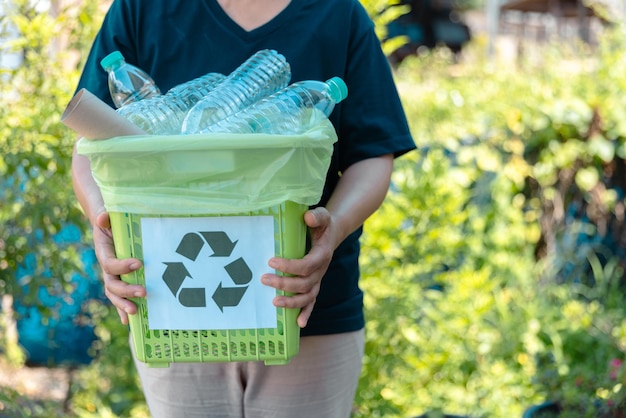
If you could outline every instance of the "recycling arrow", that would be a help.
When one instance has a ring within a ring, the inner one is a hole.
[[[166,262],[163,264],[168,265],[162,277],[164,281],[174,296],[176,295],[186,277],[192,277],[182,262],[172,262],[170,263]]]
[[[180,292],[178,299],[183,306],[190,307],[206,307],[206,297],[204,288],[183,288]]]
[[[195,261],[204,244],[204,242],[198,234],[194,233],[187,233],[182,239],[176,251],[177,253],[182,255],[190,260]]]
[[[226,233],[221,231],[215,232],[202,232],[200,233],[204,238],[208,245],[210,246],[214,253],[211,257],[229,257],[231,254],[237,242],[238,241],[232,242]]]
[[[228,274],[236,285],[243,285],[247,284],[251,281],[253,274],[252,272],[244,260],[241,257],[229,264],[224,267]]]
[[[225,306],[232,307],[238,306],[246,291],[249,286],[237,287],[223,287],[221,281],[212,297],[215,302],[221,311],[223,312]]]

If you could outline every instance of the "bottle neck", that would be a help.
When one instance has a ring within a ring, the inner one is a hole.
[[[112,63],[106,67],[105,66],[105,71],[109,72],[112,71],[113,71],[121,67],[124,63],[124,61],[117,61],[113,63]]]

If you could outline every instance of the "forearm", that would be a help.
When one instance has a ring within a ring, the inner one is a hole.
[[[98,261],[102,269],[102,276],[106,295],[116,308],[123,324],[128,324],[128,314],[134,314],[137,310],[135,304],[128,299],[134,297],[145,297],[145,287],[140,285],[130,285],[120,280],[120,275],[127,274],[142,267],[140,260],[132,258],[121,260],[116,258],[112,237],[110,233],[108,215],[103,215],[105,211],[104,202],[100,190],[92,176],[89,158],[76,154],[75,148],[72,160],[72,180],[75,194],[81,206],[88,217],[93,228],[94,247]]]
[[[96,226],[96,219],[97,215],[105,211],[104,206],[104,202],[100,190],[92,176],[89,158],[76,154],[76,147],[74,147],[72,162],[72,181],[75,194],[79,203],[83,209],[86,215],[89,219],[92,226]]]
[[[389,187],[393,165],[393,155],[389,154],[383,156],[364,160],[352,165],[343,173],[337,186],[326,207],[330,214],[334,225],[334,249],[338,246],[345,238],[364,223],[366,219],[378,209],[384,200]]]

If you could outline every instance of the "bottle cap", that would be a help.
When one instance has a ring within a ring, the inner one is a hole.
[[[100,63],[103,69],[105,69],[111,66],[117,62],[124,60],[124,58],[120,51],[114,51],[102,59]]]
[[[329,88],[329,93],[332,99],[337,103],[338,103],[347,97],[348,93],[347,85],[345,83],[340,77],[334,77],[326,81]]]

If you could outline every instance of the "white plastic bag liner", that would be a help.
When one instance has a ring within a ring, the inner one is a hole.
[[[92,174],[102,193],[107,211],[128,213],[174,215],[231,214],[258,210],[288,201],[309,205],[317,204],[322,193],[335,142],[337,138],[334,128],[328,119],[324,118],[319,125],[303,134],[294,135],[237,134],[178,135],[160,136],[151,135],[119,137],[96,141],[81,139],[77,145],[77,152],[90,158]]]

